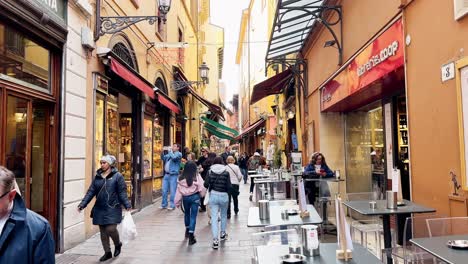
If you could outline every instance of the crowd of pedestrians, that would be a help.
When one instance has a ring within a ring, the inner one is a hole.
[[[245,152],[238,156],[228,147],[219,155],[211,151],[206,147],[202,148],[198,160],[194,159],[196,154],[185,148],[182,154],[178,144],[174,144],[172,148],[165,148],[166,152],[163,157],[165,171],[162,202],[160,208],[171,210],[175,207],[181,208],[184,213],[185,236],[188,240],[188,245],[196,244],[195,230],[198,213],[208,212],[213,239],[212,249],[218,249],[220,242],[227,239],[227,219],[231,218],[232,207],[235,215],[239,214],[239,186],[242,182],[247,183],[249,169],[255,170],[260,166],[266,165],[266,161],[262,156],[259,150],[250,156]],[[169,205],[166,196],[170,196]]]

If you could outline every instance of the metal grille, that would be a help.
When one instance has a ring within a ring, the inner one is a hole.
[[[133,55],[128,48],[122,43],[117,43],[112,49],[113,52],[123,61],[129,66],[135,70],[136,70],[136,65],[134,57],[134,53]]]

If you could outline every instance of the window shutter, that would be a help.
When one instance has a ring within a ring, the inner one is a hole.
[[[455,20],[458,20],[462,18],[466,15],[468,14],[468,0],[454,0],[454,14]]]

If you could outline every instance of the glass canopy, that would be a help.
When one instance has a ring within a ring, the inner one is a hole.
[[[295,53],[300,51],[307,37],[317,21],[317,17],[320,16],[323,0],[279,0],[276,12],[273,26],[266,58],[266,60],[273,59]]]

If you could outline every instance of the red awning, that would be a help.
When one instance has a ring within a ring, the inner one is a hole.
[[[205,99],[196,92],[193,88],[189,86],[188,89],[188,90],[196,99],[209,108],[210,111],[217,115],[224,121],[225,119],[223,112],[221,107],[217,105],[212,103]]]
[[[281,93],[285,87],[285,86],[289,84],[292,77],[293,77],[292,70],[288,69],[264,81],[257,84],[253,87],[253,92],[252,92],[250,104],[253,104],[262,99],[270,95],[277,94]]]
[[[266,120],[262,118],[261,118],[248,127],[240,134],[235,138],[235,140],[239,140],[245,135],[249,133],[259,127],[265,124]]]
[[[141,76],[137,73],[132,70],[127,66],[125,66],[119,62],[114,58],[112,58],[110,64],[110,68],[114,73],[130,83],[131,84],[146,94],[151,98],[154,99],[155,95],[153,90],[153,86],[149,83]]]
[[[165,94],[165,93],[158,89],[156,92],[157,92],[158,96],[158,101],[163,105],[175,113],[178,114],[180,113],[180,109],[177,103],[175,102]]]

